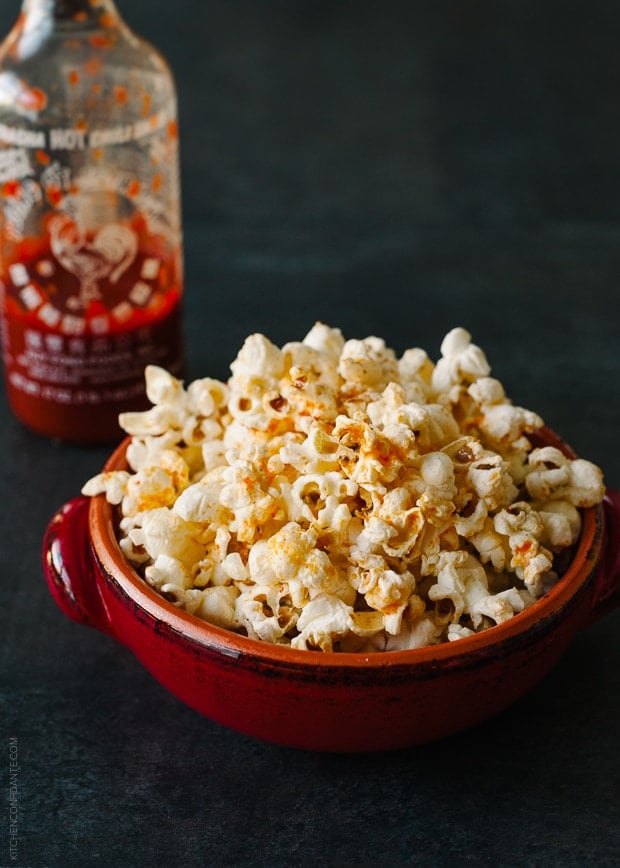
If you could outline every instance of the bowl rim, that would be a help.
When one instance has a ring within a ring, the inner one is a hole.
[[[182,640],[232,659],[250,659],[267,664],[288,665],[294,668],[337,668],[351,671],[363,669],[411,667],[417,664],[435,666],[441,662],[464,663],[487,653],[500,654],[503,646],[550,629],[576,599],[594,577],[601,552],[604,523],[602,504],[580,510],[582,522],[581,532],[568,568],[555,585],[538,600],[510,619],[473,635],[415,649],[365,652],[327,652],[292,648],[251,638],[205,621],[174,605],[151,587],[127,561],[120,547],[115,531],[114,509],[101,494],[89,499],[89,528],[90,542],[101,576],[110,583],[140,611],[166,627]],[[124,466],[129,437],[124,439],[106,461],[104,471],[119,469]],[[541,429],[545,441],[550,440],[572,456],[572,450],[547,428]]]

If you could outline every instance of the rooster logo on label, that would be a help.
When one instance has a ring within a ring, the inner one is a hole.
[[[76,310],[84,310],[90,302],[101,298],[99,282],[106,279],[114,285],[127,270],[135,259],[138,249],[138,241],[134,232],[126,226],[116,223],[108,224],[100,229],[90,240],[77,223],[66,215],[57,215],[49,223],[50,245],[52,254],[64,269],[74,275],[79,281],[79,293],[67,299],[67,307]]]

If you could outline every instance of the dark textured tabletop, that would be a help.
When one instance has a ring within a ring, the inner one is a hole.
[[[397,351],[421,345],[436,357],[443,334],[457,324],[470,330],[515,403],[534,409],[582,455],[603,467],[609,487],[620,488],[620,6],[610,2],[394,2],[286,0],[126,0],[118,5],[131,25],[165,51],[176,74],[181,112],[185,238],[188,375],[224,377],[246,334],[260,330],[277,344],[302,338],[317,319],[341,328],[347,337],[383,336]],[[392,753],[365,755],[311,754],[255,741],[202,718],[165,692],[123,646],[62,616],[45,588],[40,559],[41,538],[51,514],[100,468],[109,450],[78,448],[45,441],[25,431],[11,416],[2,392],[0,437],[1,523],[0,636],[0,865],[41,866],[396,866],[616,866],[620,864],[620,611],[610,614],[579,634],[559,665],[535,690],[496,718],[442,742]],[[14,746],[18,753],[18,852],[11,862],[8,843],[9,767]],[[4,33],[17,12],[18,0],[3,0],[0,21]]]

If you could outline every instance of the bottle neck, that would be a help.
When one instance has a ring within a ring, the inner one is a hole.
[[[38,21],[47,20],[77,26],[113,26],[120,23],[120,17],[113,0],[23,0],[22,7],[22,13],[26,20],[31,19]]]

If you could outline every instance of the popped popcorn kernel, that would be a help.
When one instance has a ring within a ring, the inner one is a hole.
[[[602,499],[605,491],[602,472],[597,466],[584,459],[572,459],[567,457],[557,448],[548,446],[533,450],[528,459],[528,467],[525,484],[530,495],[538,500],[566,500],[577,507],[585,507],[594,505]]]
[[[205,377],[187,385],[156,365],[145,370],[149,411],[121,414],[120,424],[131,437],[126,452],[128,469],[99,473],[83,485],[85,496],[103,496],[118,510],[118,542],[129,564],[166,600],[196,617],[263,642],[334,653],[404,650],[461,639],[516,617],[558,581],[556,558],[576,544],[581,530],[581,509],[600,503],[606,489],[600,469],[585,459],[568,457],[557,447],[534,445],[543,421],[535,412],[514,405],[490,370],[486,356],[465,329],[455,328],[444,337],[436,364],[422,348],[407,349],[400,357],[379,337],[347,341],[340,330],[317,322],[304,338],[278,347],[262,334],[249,335],[233,362],[227,383]]]
[[[114,505],[120,504],[125,496],[127,491],[127,484],[130,478],[130,474],[126,471],[103,472],[90,479],[82,488],[82,494],[89,496],[95,496],[101,494],[105,494],[108,502]]]

